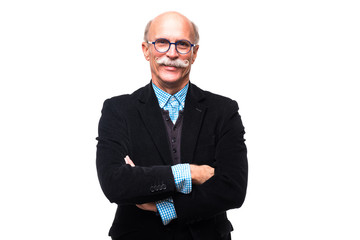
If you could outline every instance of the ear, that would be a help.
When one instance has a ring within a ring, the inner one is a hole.
[[[145,42],[143,42],[142,45],[142,50],[145,58],[148,62],[150,59],[150,53],[149,44]]]
[[[194,63],[197,56],[198,48],[199,50],[199,45],[197,45],[193,47],[193,50],[191,64],[193,64]]]

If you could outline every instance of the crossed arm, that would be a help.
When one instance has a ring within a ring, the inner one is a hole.
[[[207,181],[209,179],[214,175],[214,168],[211,167],[207,165],[198,165],[190,164],[190,168],[191,180],[193,184],[200,185]],[[137,204],[136,205],[137,207],[143,210],[147,211],[158,212],[157,207],[155,202],[149,202],[151,203]],[[128,155],[124,159],[126,164],[131,165],[129,166],[135,167],[135,165]]]
[[[97,157],[97,168],[99,180],[104,193],[110,202],[114,202],[122,205],[133,204],[144,210],[157,211],[154,202],[171,197],[173,201],[173,206],[176,210],[177,218],[188,222],[197,221],[213,216],[233,208],[237,208],[241,206],[245,198],[247,182],[247,162],[245,140],[243,136],[245,132],[241,120],[236,102],[232,102],[229,107],[224,108],[223,118],[218,123],[216,145],[213,152],[207,153],[208,148],[198,149],[194,157],[200,162],[207,163],[206,159],[210,158],[214,160],[214,168],[206,165],[189,165],[191,174],[192,189],[190,194],[183,194],[177,191],[171,166],[162,165],[157,156],[152,155],[147,152],[145,157],[143,152],[140,158],[147,158],[148,162],[159,163],[152,166],[140,166],[132,167],[124,161],[124,157],[130,152],[129,124],[121,110],[113,101],[105,101],[103,111],[99,124],[99,131]],[[141,142],[148,140],[140,138]]]

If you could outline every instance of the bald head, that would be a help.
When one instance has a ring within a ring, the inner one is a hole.
[[[149,21],[145,29],[144,36],[144,40],[145,42],[149,41],[150,37],[152,37],[157,34],[155,30],[159,28],[159,24],[161,26],[167,24],[173,24],[177,25],[178,24],[190,29],[191,29],[191,42],[195,44],[198,44],[199,40],[199,35],[198,30],[196,25],[183,15],[177,12],[166,12],[162,14],[161,14],[155,18],[153,20]]]

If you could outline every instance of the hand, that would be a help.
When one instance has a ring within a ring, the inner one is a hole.
[[[143,204],[136,204],[137,207],[141,209],[146,211],[150,211],[157,212],[157,208],[155,203],[145,203]]]
[[[128,155],[124,158],[126,164],[131,165],[129,166],[135,167],[135,165],[132,161]]]
[[[212,177],[213,175],[214,177],[214,168],[207,165],[196,165],[190,164],[190,168],[192,181],[194,184],[202,184]]]

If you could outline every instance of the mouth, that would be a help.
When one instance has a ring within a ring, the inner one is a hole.
[[[165,69],[166,70],[170,71],[174,71],[178,69],[177,67],[169,65],[162,65]]]

